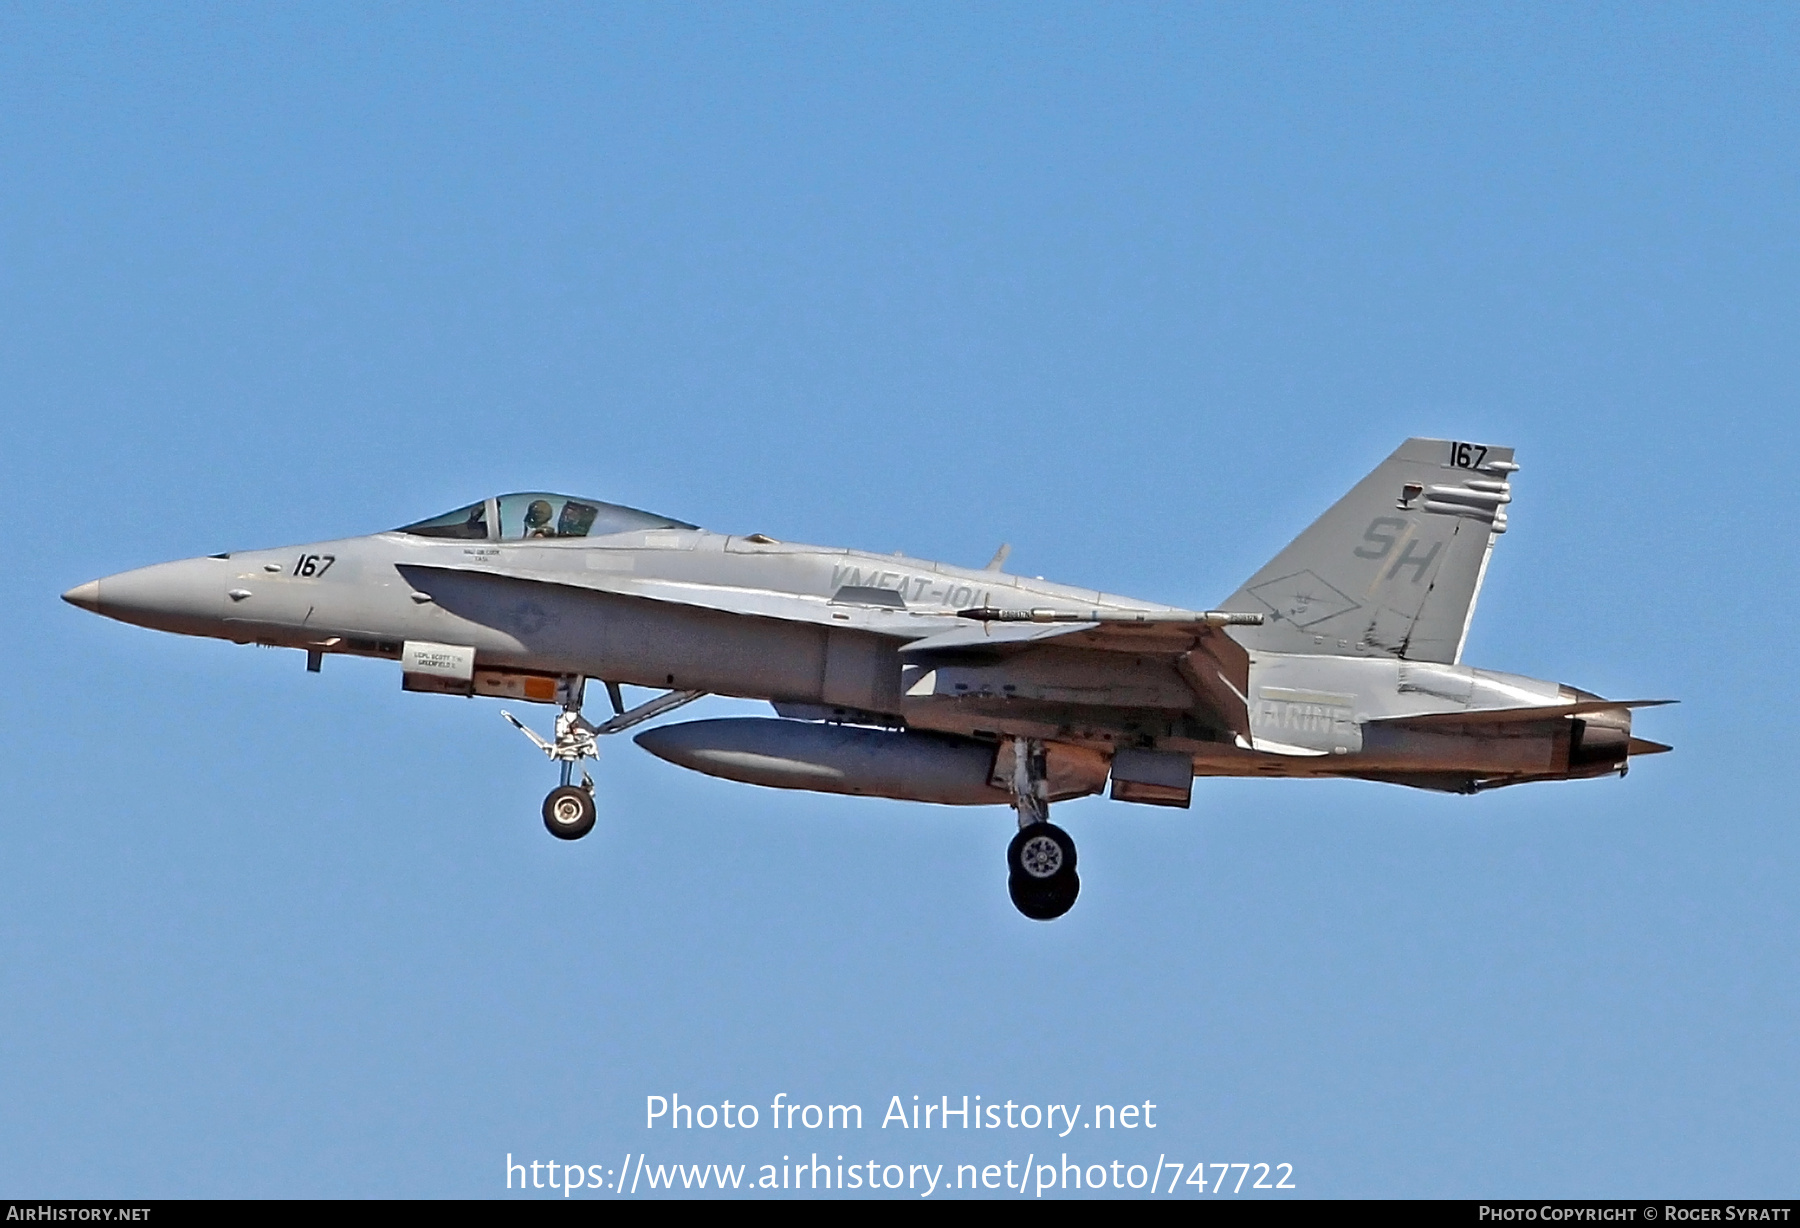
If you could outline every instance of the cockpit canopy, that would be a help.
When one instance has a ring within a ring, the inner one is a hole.
[[[696,526],[639,510],[589,499],[539,492],[503,495],[401,528],[397,531],[426,537],[468,540],[512,540],[593,537],[653,529],[692,529]]]

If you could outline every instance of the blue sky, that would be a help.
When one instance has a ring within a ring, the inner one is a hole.
[[[296,6],[10,6],[0,13],[0,468],[19,528],[0,589],[8,642],[0,816],[0,1191],[8,1195],[497,1195],[506,1156],[613,1166],[622,1155],[760,1165],[793,1154],[986,1165],[1053,1148],[1050,1138],[885,1132],[873,1123],[892,1095],[1078,1104],[1154,1100],[1158,1131],[1053,1141],[1083,1160],[1287,1161],[1309,1195],[1768,1196],[1793,1192],[1800,981],[1793,763],[1796,315],[1800,20],[1784,6]],[[401,694],[393,667],[179,639],[96,619],[55,599],[72,584],[156,560],[374,531],[506,489],[570,489],[727,530],[980,563],[1007,540],[1015,570],[1193,607],[1219,600],[1410,434],[1512,443],[1523,465],[1466,659],[1622,697],[1680,697],[1638,728],[1679,748],[1616,779],[1445,798],[1366,783],[1199,782],[1187,813],[1088,800],[1057,808],[1082,847],[1083,899],[1052,926],[1018,919],[1003,888],[1009,813],[764,791],[684,773],[625,744],[606,747],[595,836],[561,846],[535,814],[553,773],[485,702]],[[863,1104],[863,1132],[645,1132],[646,1095]]]

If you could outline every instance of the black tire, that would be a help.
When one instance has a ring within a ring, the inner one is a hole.
[[[575,786],[560,786],[546,797],[542,810],[545,826],[552,835],[564,840],[574,840],[586,835],[596,824],[596,808],[592,797],[585,789]]]
[[[1016,908],[1029,919],[1040,921],[1054,920],[1066,914],[1073,906],[1079,894],[1080,884],[1078,876],[1072,872],[1048,885],[1038,880],[1026,880],[1015,874],[1009,880],[1009,893]]]
[[[1076,851],[1074,842],[1067,832],[1050,823],[1034,823],[1019,830],[1009,845],[1007,857],[1010,875],[1027,883],[1051,883],[1073,877],[1076,869]]]

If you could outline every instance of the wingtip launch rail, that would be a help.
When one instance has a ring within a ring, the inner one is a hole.
[[[1091,623],[1099,625],[1130,625],[1137,624],[1223,626],[1261,626],[1265,620],[1264,614],[1226,611],[1143,611],[1089,608],[1073,610],[1039,607],[1020,609],[976,607],[957,611],[957,617],[983,622],[1052,624],[1059,623]]]

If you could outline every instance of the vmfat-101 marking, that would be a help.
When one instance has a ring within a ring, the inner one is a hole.
[[[835,593],[848,589],[862,589],[897,593],[908,607],[923,605],[958,608],[991,605],[991,591],[937,577],[912,575],[897,571],[872,568],[866,571],[857,566],[841,565],[832,567],[831,590]]]

